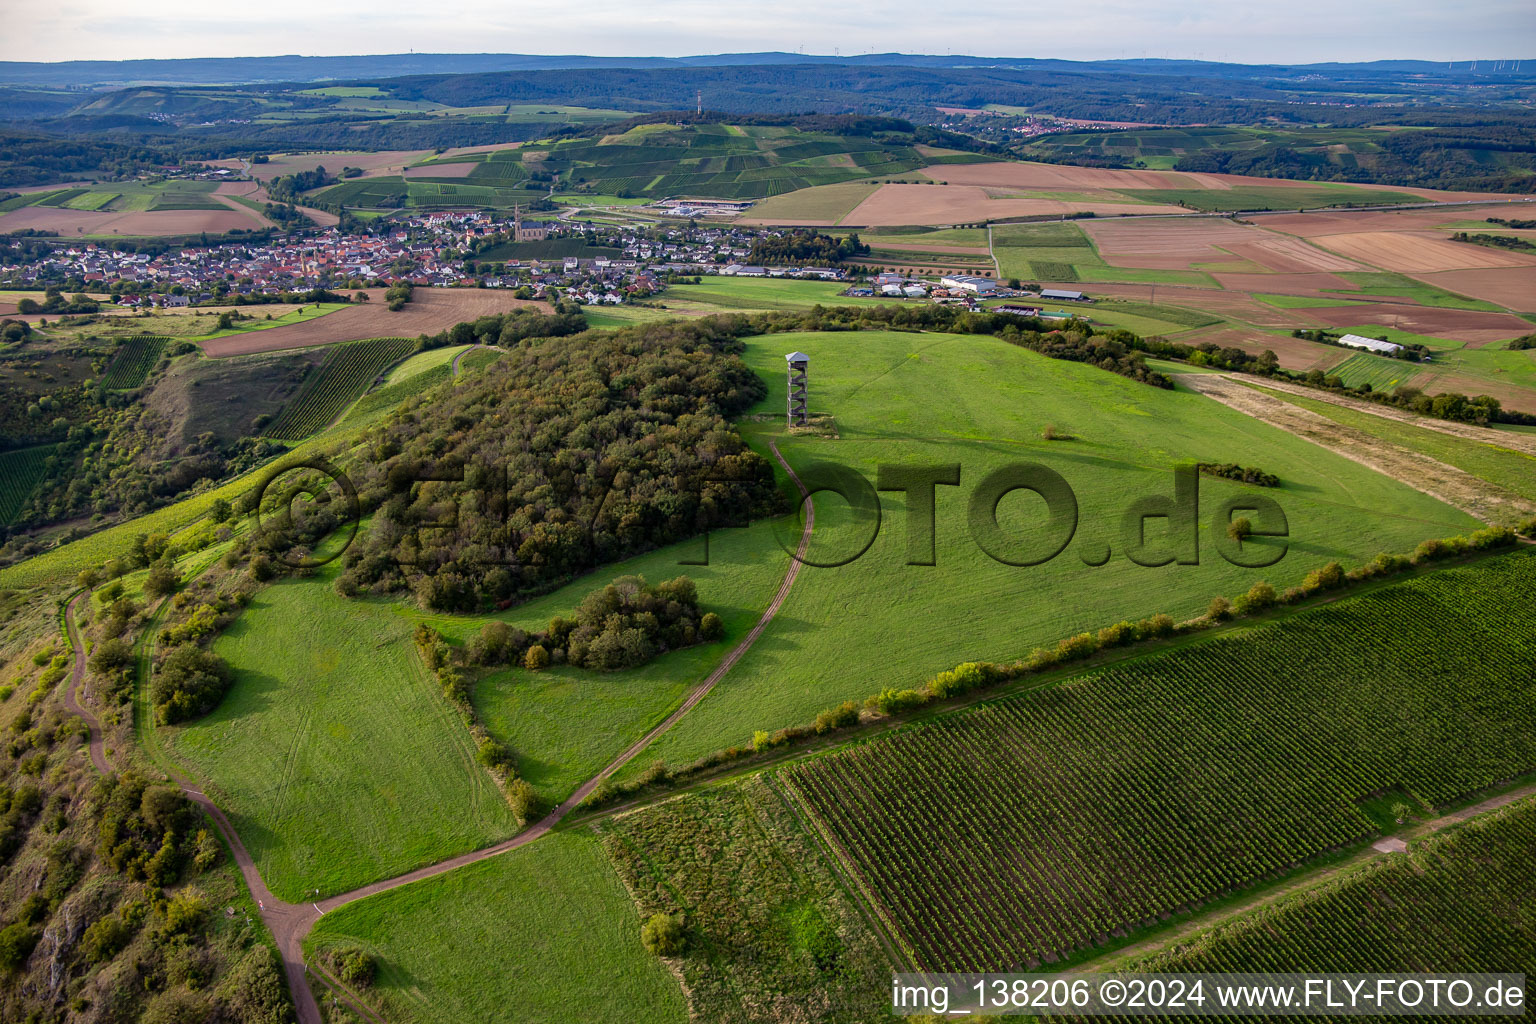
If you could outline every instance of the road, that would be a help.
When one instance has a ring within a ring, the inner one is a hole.
[[[667,718],[642,736],[537,823],[505,841],[313,903],[295,904],[276,898],[266,886],[232,823],[220,808],[189,779],[172,770],[167,773],[187,797],[204,810],[214,822],[228,846],[264,922],[277,944],[300,1024],[324,1024],[309,983],[301,944],[320,917],[355,901],[454,870],[524,846],[547,834],[603,782],[679,721],[712,690],[766,630],[786,600],[799,573],[811,539],[815,515],[804,484],[771,440],[769,448],[801,493],[806,517],[798,547],[778,590],[756,624],[710,673]],[[103,733],[98,718],[77,701],[86,666],[85,648],[76,621],[77,607],[89,593],[83,590],[66,606],[66,632],[73,649],[74,669],[65,697],[66,707],[86,721],[90,731],[89,749],[92,762],[104,775],[113,770],[105,755]],[[322,980],[369,1020],[380,1020],[376,1013],[355,1000],[340,982],[321,970]]]

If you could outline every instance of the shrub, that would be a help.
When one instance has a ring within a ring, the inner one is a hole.
[[[1169,614],[1163,613],[1141,620],[1137,625],[1138,636],[1144,639],[1161,638],[1173,635],[1176,625],[1173,619]]]
[[[1345,575],[1342,566],[1335,560],[1322,567],[1307,574],[1303,582],[1302,588],[1304,592],[1310,593],[1337,588],[1345,582]]]
[[[1273,605],[1276,600],[1276,594],[1274,588],[1265,581],[1259,581],[1252,585],[1248,592],[1236,599],[1233,605],[1233,610],[1238,614],[1247,614]]]
[[[1225,621],[1231,617],[1232,605],[1225,596],[1217,596],[1212,598],[1207,611],[1207,617],[1214,621]]]
[[[642,927],[641,934],[642,943],[646,950],[658,956],[669,957],[677,956],[684,952],[687,938],[684,920],[681,914],[673,915],[658,913],[651,916]]]
[[[1137,627],[1128,621],[1122,621],[1100,630],[1097,637],[1097,644],[1100,649],[1116,647],[1134,642],[1138,637]]]
[[[93,963],[103,962],[110,959],[127,946],[133,935],[133,928],[118,914],[111,914],[96,921],[85,930],[82,939],[82,947],[88,960]]]
[[[1228,528],[1228,534],[1231,539],[1238,541],[1246,540],[1252,533],[1252,522],[1246,517],[1238,517],[1230,522]]]
[[[363,987],[372,986],[376,973],[376,964],[374,958],[363,950],[355,950],[339,960],[338,971],[341,980],[349,984]]]
[[[833,708],[822,711],[817,717],[814,724],[814,731],[818,734],[823,734],[857,724],[859,717],[859,708],[856,702],[848,701]]]
[[[723,623],[719,615],[713,612],[707,612],[700,618],[699,633],[699,638],[704,641],[713,641],[722,637],[724,633]]]
[[[1058,656],[1060,661],[1068,661],[1086,657],[1095,652],[1098,648],[1097,640],[1094,634],[1084,632],[1067,638],[1059,642],[1057,649]]]
[[[523,663],[525,668],[531,671],[538,671],[548,667],[551,658],[548,651],[542,644],[533,644],[526,652]]]
[[[890,714],[896,714],[922,706],[928,699],[924,693],[915,689],[905,689],[887,688],[871,699],[874,707],[883,712]]]
[[[216,706],[233,681],[233,673],[225,661],[214,653],[189,644],[174,648],[155,673],[151,688],[152,701],[161,724],[172,724],[205,714]]]
[[[20,922],[16,922],[0,931],[0,970],[13,970],[24,964],[39,940],[41,932]]]

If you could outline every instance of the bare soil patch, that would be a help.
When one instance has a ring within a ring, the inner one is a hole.
[[[323,165],[332,175],[338,175],[346,167],[357,167],[363,171],[362,177],[369,177],[402,174],[406,167],[430,155],[430,150],[382,151],[376,152],[340,151],[272,156],[266,164],[252,164],[251,174],[262,182],[301,171],[312,171]]]
[[[1420,232],[1369,231],[1319,236],[1316,242],[1331,250],[1391,271],[1421,273],[1464,269],[1536,266],[1536,257],[1507,250],[1451,241],[1442,235]]]
[[[1084,222],[1080,225],[1092,237],[1101,256],[1114,265],[1155,269],[1190,269],[1193,264],[1231,260],[1233,246],[1254,241],[1259,235],[1258,230],[1223,218],[1200,218],[1174,219],[1154,218],[1097,222]]]
[[[1041,190],[1120,189],[1148,189],[1201,187],[1197,184],[1191,186],[1188,176],[1163,172],[1113,169],[1017,162],[946,165],[929,168],[922,173],[936,181],[942,180],[954,185],[979,185]]]
[[[1315,326],[1314,322],[1306,316],[1311,310],[1295,309],[1281,309],[1259,301],[1242,292],[1172,285],[1116,284],[1091,283],[1077,286],[1094,296],[1110,295],[1150,302],[1156,299],[1163,303],[1181,305],[1240,320],[1263,327],[1280,327]]]
[[[1425,282],[1450,291],[1488,301],[1524,312],[1536,312],[1536,266],[1456,271],[1414,275]]]
[[[389,312],[380,289],[370,290],[371,301],[300,323],[203,342],[203,352],[212,357],[243,355],[381,337],[413,337],[422,333],[434,334],[457,323],[526,306],[548,309],[547,304],[516,299],[505,289],[416,288],[412,299],[400,312]]]
[[[1212,276],[1225,288],[1240,291],[1313,296],[1325,291],[1341,290],[1346,291],[1357,291],[1359,287],[1346,279],[1332,274],[1318,272],[1285,274],[1279,273],[1239,274],[1215,272]]]
[[[1261,236],[1254,240],[1226,246],[1229,251],[1255,262],[1273,272],[1287,273],[1363,271],[1368,269],[1363,265],[1308,243],[1299,238],[1265,231]]]
[[[1440,461],[1387,442],[1256,389],[1223,374],[1190,374],[1180,377],[1180,382],[1223,404],[1397,480],[1486,522],[1512,521],[1536,514],[1536,504]]]
[[[1178,340],[1191,345],[1215,344],[1225,347],[1237,347],[1256,354],[1269,350],[1274,352],[1283,368],[1303,371],[1326,368],[1340,361],[1343,350],[1308,340],[1273,334],[1242,326],[1218,326],[1181,335]]]
[[[1489,395],[1499,400],[1505,408],[1528,413],[1536,413],[1536,392],[1516,384],[1508,384],[1482,377],[1447,372],[1424,375],[1414,381],[1414,385],[1429,393],[1453,392],[1471,396],[1480,395]]]
[[[1390,211],[1320,211],[1298,214],[1265,215],[1258,219],[1262,227],[1304,237],[1355,232],[1383,231],[1432,230],[1443,225],[1470,219],[1510,215],[1487,207],[1473,208],[1448,208]]]
[[[1379,302],[1307,309],[1307,313],[1328,327],[1349,327],[1370,324],[1393,327],[1416,334],[1462,341],[1476,347],[1530,333],[1536,326],[1512,314],[1424,306],[1407,303]]]
[[[1128,203],[1101,203],[1028,198],[993,198],[979,185],[933,185],[885,184],[878,189],[837,223],[848,226],[941,225],[1034,216],[1056,216],[1079,211],[1103,214],[1174,212],[1176,207]],[[950,165],[947,170],[968,165]]]

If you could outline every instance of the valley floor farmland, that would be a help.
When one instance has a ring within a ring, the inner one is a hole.
[[[1282,620],[985,705],[797,765],[783,773],[857,869],[867,897],[880,905],[919,964],[930,969],[991,970],[1050,961],[1377,832],[1361,803],[1393,791],[1413,806],[1436,807],[1536,768],[1536,704],[1526,684],[1536,667],[1536,632],[1522,611],[1536,595],[1536,557],[1521,552],[1389,586]],[[1433,621],[1434,630],[1403,627]]]

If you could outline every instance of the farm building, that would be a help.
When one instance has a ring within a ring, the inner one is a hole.
[[[1040,298],[1061,301],[1073,301],[1077,302],[1090,301],[1084,293],[1077,291],[1054,289],[1041,289]]]
[[[1401,350],[1405,346],[1387,341],[1350,334],[1345,334],[1338,339],[1338,343],[1345,346],[1364,349],[1374,352],[1391,355]]]
[[[941,284],[946,288],[962,290],[976,294],[993,294],[997,289],[997,282],[992,279],[970,275],[954,275],[941,278]]]
[[[1039,316],[1041,312],[1040,308],[1016,305],[1002,305],[992,308],[991,312],[1008,314],[1027,317],[1034,317]]]

